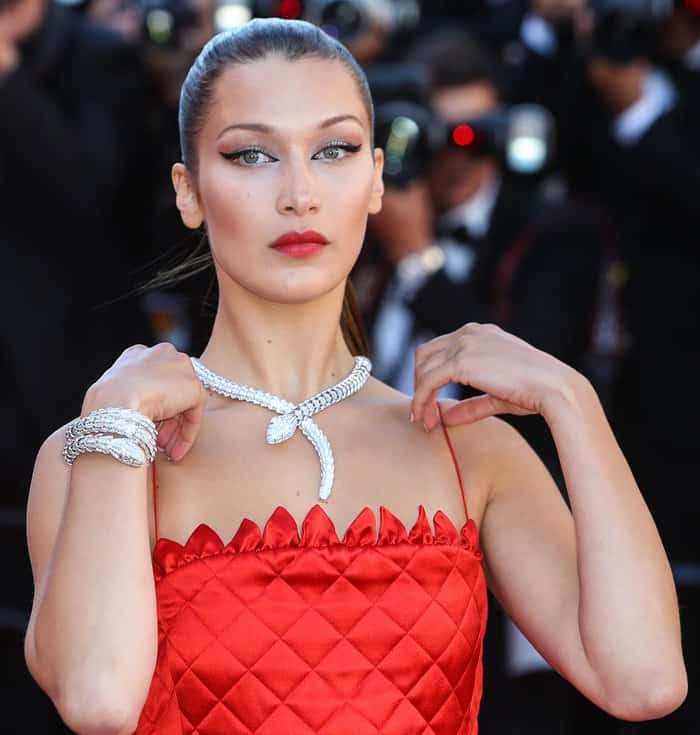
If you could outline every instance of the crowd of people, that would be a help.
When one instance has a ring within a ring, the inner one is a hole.
[[[197,247],[197,235],[182,226],[170,181],[170,165],[181,158],[176,109],[184,74],[208,37],[256,13],[309,18],[340,37],[367,71],[375,103],[377,144],[386,150],[383,210],[369,219],[366,242],[352,278],[371,341],[375,376],[408,393],[412,392],[414,347],[471,321],[495,323],[588,375],[598,391],[661,533],[677,581],[690,690],[685,705],[661,722],[623,723],[597,710],[551,669],[491,600],[481,727],[485,735],[545,731],[552,733],[696,733],[700,724],[698,692],[700,556],[694,527],[700,508],[693,484],[700,468],[700,444],[691,422],[700,411],[697,339],[700,334],[700,259],[696,251],[700,219],[700,4],[694,0],[499,0],[465,2],[216,3],[211,0],[144,1],[92,0],[71,6],[47,0],[0,0],[0,212],[2,216],[0,370],[6,388],[0,420],[2,546],[5,558],[0,616],[8,732],[64,732],[64,726],[24,668],[22,641],[33,593],[26,550],[23,512],[37,448],[50,432],[79,413],[84,392],[128,345],[168,340],[191,355],[199,355],[214,312],[213,273],[204,271],[181,282],[158,277]],[[541,416],[503,416],[527,437],[565,493],[555,447]],[[471,389],[450,384],[443,395],[468,398]]]

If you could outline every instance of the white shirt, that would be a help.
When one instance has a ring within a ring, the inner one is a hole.
[[[659,118],[670,110],[676,105],[678,96],[675,86],[669,77],[659,69],[651,69],[644,80],[642,95],[640,99],[623,112],[614,120],[612,132],[615,139],[622,145],[633,145],[648,131]]]
[[[404,299],[410,298],[420,289],[433,273],[427,272],[422,275],[412,276],[410,282],[401,279],[401,270],[398,266],[386,291],[378,312],[373,332],[373,372],[379,379],[388,380],[393,387],[409,395],[414,393],[414,366],[415,348],[438,335],[425,333],[414,334],[414,318]],[[448,226],[464,225],[479,238],[485,236],[490,226],[491,218],[501,185],[500,176],[494,176],[484,184],[474,197],[444,214],[440,222]],[[463,243],[457,243],[443,237],[437,242],[444,256],[442,266],[447,277],[455,283],[462,283],[466,281],[474,265],[476,254],[475,249]],[[442,389],[439,398],[459,396],[460,387],[450,384]],[[468,321],[469,315],[464,314],[464,322]]]
[[[485,236],[490,228],[491,218],[501,187],[501,176],[496,174],[484,183],[478,192],[472,198],[443,214],[440,220],[441,224],[452,226],[464,225],[471,233],[480,238]]]

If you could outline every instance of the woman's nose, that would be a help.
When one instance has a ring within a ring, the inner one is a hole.
[[[302,161],[289,162],[283,175],[283,179],[278,199],[278,210],[283,214],[293,214],[300,216],[318,210],[320,203],[318,184],[310,168],[310,163]]]

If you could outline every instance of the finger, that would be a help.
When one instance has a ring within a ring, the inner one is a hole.
[[[459,382],[467,386],[466,378],[462,377],[458,380],[456,374],[457,368],[456,359],[452,357],[442,361],[438,365],[422,373],[415,388],[414,401],[414,415],[422,421],[428,426],[434,425],[427,422],[425,416],[425,410],[428,402],[433,391],[440,389],[450,382]],[[465,373],[464,367],[460,366],[460,373]]]
[[[443,386],[439,387],[432,391],[426,404],[425,413],[426,419],[428,419],[426,423],[428,431],[432,431],[440,422],[440,415],[438,409],[437,402]]]
[[[463,400],[443,412],[444,421],[446,425],[453,425],[473,423],[488,417],[496,415],[502,412],[500,402],[494,399],[488,394],[472,397]]]
[[[173,460],[173,451],[176,445],[178,438],[182,416],[181,414],[180,414],[170,419],[174,424],[174,429],[165,447],[165,449],[168,459]]]
[[[418,346],[415,351],[414,372],[414,383],[417,384],[419,378],[418,374],[420,370],[426,369],[431,361],[441,352],[452,353],[456,351],[458,345],[463,344],[466,335],[473,336],[476,331],[484,325],[478,322],[469,322],[464,325],[453,332],[442,335]]]
[[[416,365],[414,369],[414,397],[412,403],[412,411],[415,421],[426,424],[425,416],[429,407],[430,397],[434,391],[430,391],[426,400],[424,408],[419,413],[419,409],[415,395],[424,378],[425,374],[441,365],[448,359],[448,352],[444,349],[434,353],[423,361],[420,365]]]
[[[157,446],[165,450],[177,429],[177,422],[175,418],[170,418],[159,422],[157,438]]]
[[[434,338],[417,346],[415,350],[415,358],[414,362],[416,367],[424,365],[428,359],[432,358],[435,354],[447,348],[450,343],[452,338],[452,334],[446,334]]]
[[[192,446],[199,431],[204,411],[205,402],[200,400],[195,406],[187,410],[181,414],[181,419],[178,431],[176,435],[176,441],[172,449],[171,459],[176,462],[182,459]]]

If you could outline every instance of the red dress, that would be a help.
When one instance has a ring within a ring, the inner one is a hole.
[[[469,518],[459,467],[444,423],[443,430],[455,464],[467,519],[460,531],[441,509],[434,514],[432,530],[422,504],[411,530],[382,505],[378,537],[371,508],[363,507],[339,541],[333,524],[320,504],[314,505],[303,519],[301,537],[291,513],[279,505],[261,530],[246,517],[227,544],[206,524],[199,524],[184,545],[158,536],[156,515],[156,543],[153,555],[158,621],[158,657],[151,685],[135,735],[452,735],[477,735],[482,682],[482,647],[487,617],[487,595],[476,524]]]

